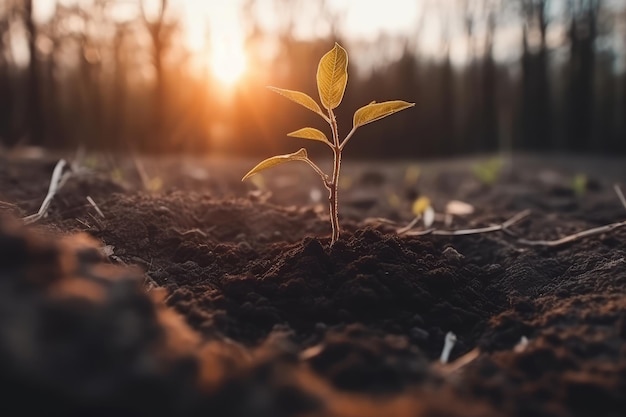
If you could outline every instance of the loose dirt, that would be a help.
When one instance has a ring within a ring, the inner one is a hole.
[[[185,158],[129,159],[101,156],[86,158],[52,202],[47,218],[26,229],[15,219],[38,211],[56,161],[50,157],[30,159],[0,155],[0,383],[5,398],[1,407],[11,412],[65,415],[396,416],[619,416],[626,410],[626,227],[554,248],[525,246],[517,239],[552,239],[591,227],[626,219],[626,211],[612,191],[612,184],[626,177],[625,161],[521,156],[508,160],[495,185],[482,184],[471,172],[478,160],[427,162],[346,162],[340,197],[342,239],[329,248],[330,229],[322,186],[305,165],[285,165],[248,184],[238,181],[254,161]],[[473,204],[475,212],[435,226],[442,229],[465,229],[499,224],[523,210],[531,210],[530,216],[503,232],[465,236],[403,236],[376,217],[389,219],[401,226],[411,221],[410,204],[420,195],[428,196],[439,213],[452,198]],[[448,331],[458,337],[448,367],[438,360]],[[586,175],[586,186],[579,190],[573,184],[577,174]],[[91,196],[103,218],[85,198]]]

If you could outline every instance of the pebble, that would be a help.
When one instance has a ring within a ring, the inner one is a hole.
[[[464,259],[464,255],[460,253],[454,248],[450,246],[444,249],[443,253],[444,257],[451,261],[460,261]]]

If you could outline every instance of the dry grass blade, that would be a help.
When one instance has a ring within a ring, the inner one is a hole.
[[[50,204],[57,192],[61,189],[65,182],[70,176],[69,172],[63,174],[63,170],[67,163],[64,159],[60,159],[56,165],[53,171],[49,187],[48,192],[38,212],[32,215],[23,218],[24,224],[31,224],[43,218],[47,213]]]
[[[626,226],[626,221],[622,221],[581,231],[555,240],[536,240],[520,239],[517,241],[521,244],[531,246],[537,246],[556,247],[561,246],[586,237],[607,233]],[[626,208],[626,199],[623,194],[619,185],[615,184],[614,189],[622,205]]]
[[[442,230],[432,229],[420,231],[408,231],[403,234],[410,236],[421,236],[430,234],[434,235],[449,236],[458,236],[480,234],[500,231],[504,231],[524,219],[530,214],[530,210],[524,210],[507,220],[501,224],[480,228],[456,230]]]
[[[624,208],[626,209],[626,199],[619,185],[615,183],[614,188],[614,189]]]
[[[587,237],[610,232],[619,228],[626,226],[626,221],[624,221],[582,231],[565,237],[554,240],[534,240],[520,239],[517,241],[521,244],[531,246],[536,246],[557,247]]]
[[[105,218],[105,216],[101,210],[95,202],[90,196],[85,197],[90,204],[102,218]]]
[[[440,372],[444,375],[449,375],[459,370],[475,360],[480,356],[480,351],[478,348],[474,348],[474,349],[465,354],[454,361],[440,366]]]

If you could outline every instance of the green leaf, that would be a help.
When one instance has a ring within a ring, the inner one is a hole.
[[[324,133],[317,129],[309,127],[306,127],[290,133],[286,136],[308,139],[324,142],[330,144],[330,142]]]
[[[264,160],[257,165],[246,174],[242,179],[242,181],[246,180],[253,175],[261,171],[289,161],[308,161],[308,157],[306,149],[303,148],[298,151],[294,153],[290,154],[275,156]]]
[[[408,108],[412,107],[416,104],[398,100],[394,101],[390,101],[379,103],[373,102],[357,110],[354,115],[353,124],[355,128],[359,127],[377,120],[379,120],[392,114]]]
[[[334,48],[324,55],[319,62],[317,74],[317,82],[320,99],[324,108],[331,110],[337,107],[341,103],[346,88],[348,76],[347,70],[348,62],[348,56],[346,50],[336,42]]]
[[[306,94],[298,91],[277,88],[277,87],[268,86],[269,89],[297,103],[318,114],[327,121],[327,116],[323,113],[320,107],[315,100]]]

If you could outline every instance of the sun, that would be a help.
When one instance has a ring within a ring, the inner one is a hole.
[[[233,87],[244,76],[247,70],[247,57],[243,40],[236,39],[236,37],[230,37],[222,36],[215,39],[211,44],[211,48],[209,54],[209,67],[212,75],[225,87]]]

